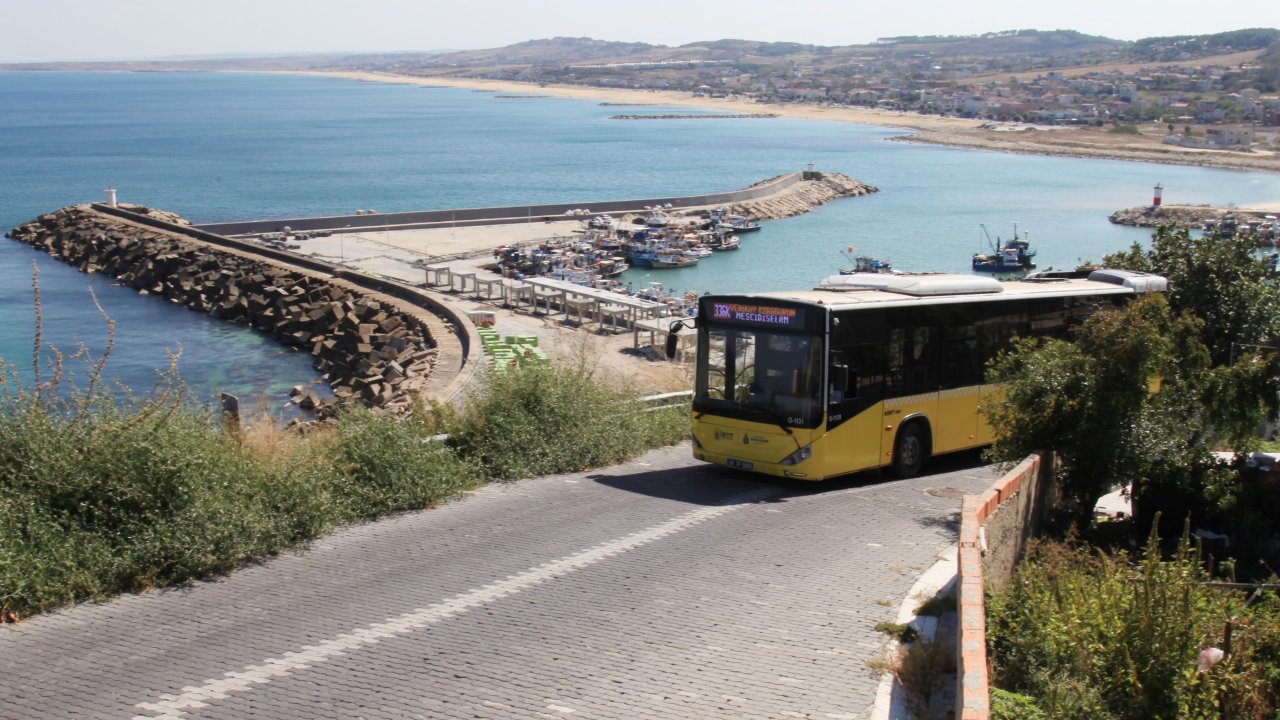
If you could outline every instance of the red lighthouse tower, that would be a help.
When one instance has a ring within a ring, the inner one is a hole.
[[[1158,182],[1154,187],[1154,194],[1152,206],[1155,207],[1160,207],[1162,200],[1162,192],[1163,188]]]

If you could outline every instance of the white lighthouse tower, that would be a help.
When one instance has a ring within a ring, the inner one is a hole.
[[[106,199],[106,204],[112,208],[117,208],[117,190],[113,187],[109,187],[105,189]]]

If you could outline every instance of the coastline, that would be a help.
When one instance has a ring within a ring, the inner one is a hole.
[[[987,129],[989,121],[853,107],[830,107],[802,104],[763,104],[739,99],[696,97],[684,92],[525,83],[482,79],[433,76],[417,76],[355,71],[278,71],[282,73],[431,87],[443,87],[515,94],[532,94],[622,104],[654,104],[706,109],[735,114],[759,113],[764,109],[780,117],[871,125],[905,130],[913,133],[896,140],[1010,153],[1118,160],[1211,167],[1244,171],[1280,173],[1280,153],[1193,149],[1164,144],[1154,135],[1121,135],[1103,129],[1075,128],[1046,131],[1029,129],[1017,132]]]

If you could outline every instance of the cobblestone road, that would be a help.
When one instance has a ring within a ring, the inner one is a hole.
[[[955,537],[959,501],[954,490],[981,491],[994,476],[971,460],[911,481],[888,481],[871,474],[838,484],[796,485],[730,473],[691,460],[687,446],[652,452],[635,462],[587,473],[547,477],[486,488],[453,505],[342,530],[297,553],[286,554],[212,582],[75,608],[0,628],[0,718],[617,718],[811,718],[853,720],[866,717],[878,679],[867,665],[884,643],[874,624],[892,619],[912,582]]]

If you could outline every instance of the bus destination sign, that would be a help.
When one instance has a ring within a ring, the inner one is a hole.
[[[722,320],[779,327],[792,328],[802,327],[803,314],[798,308],[716,301],[711,303],[712,316],[713,320]]]

